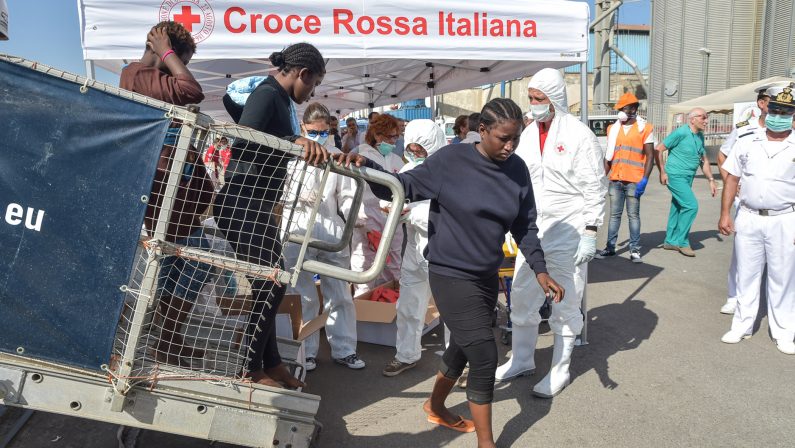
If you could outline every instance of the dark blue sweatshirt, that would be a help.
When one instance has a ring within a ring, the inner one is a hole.
[[[524,161],[514,154],[503,162],[496,162],[480,154],[472,144],[454,144],[442,148],[422,164],[409,171],[395,175],[404,187],[408,201],[431,200],[429,219],[429,241],[424,254],[429,263],[429,270],[437,274],[464,279],[481,279],[496,275],[504,257],[502,249],[505,234],[510,231],[535,274],[547,272],[543,251],[537,233],[535,203],[530,175]],[[370,184],[373,194],[384,200],[392,199],[388,188],[376,184]],[[368,168],[382,168],[368,159],[365,164]]]

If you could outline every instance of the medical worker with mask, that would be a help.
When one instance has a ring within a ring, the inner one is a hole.
[[[355,185],[351,178],[330,173],[323,189],[318,189],[323,174],[322,170],[312,167],[307,167],[302,181],[300,177],[306,163],[295,159],[287,166],[291,177],[286,185],[285,208],[282,214],[282,229],[297,234],[305,234],[313,206],[317,201],[321,201],[312,234],[315,239],[332,243],[340,240],[345,226],[341,216],[349,216]],[[325,330],[331,350],[331,357],[337,363],[353,369],[365,368],[365,362],[356,355],[357,338],[355,309],[348,282],[323,275],[320,281],[320,288],[328,314]],[[329,138],[329,110],[320,103],[312,103],[305,110],[301,127],[303,136],[325,146],[330,154],[341,153]],[[301,271],[294,289],[301,297],[303,322],[307,322],[318,316],[320,303],[312,272]],[[338,252],[329,252],[308,247],[305,256],[305,260],[315,260],[347,269],[350,265],[350,255],[348,249]],[[319,331],[306,339],[306,368],[309,372],[315,369],[319,343]],[[285,247],[286,266],[290,268],[296,265],[300,249],[300,244],[290,243]]]
[[[428,263],[423,254],[428,242],[428,222],[430,207],[430,200],[407,204],[407,211],[403,218],[407,229],[407,241],[400,273],[400,297],[397,303],[397,341],[396,346],[397,352],[395,358],[386,365],[382,373],[387,377],[395,376],[415,366],[421,357],[421,340],[428,304],[431,294],[429,279]],[[445,133],[431,120],[419,119],[408,122],[404,134],[405,147],[404,154],[409,162],[400,170],[401,174],[418,166],[439,149],[446,144]]]
[[[363,197],[351,243],[351,270],[361,272],[369,268],[373,263],[388,212],[389,201],[380,201],[367,185]],[[398,173],[404,165],[403,159],[393,153],[395,143],[400,135],[398,120],[387,114],[379,114],[372,119],[365,136],[365,142],[358,147],[357,153],[373,161],[391,173]],[[391,244],[386,266],[380,275],[372,282],[355,285],[355,295],[357,296],[371,290],[380,284],[393,280],[398,280],[400,276],[401,254],[403,239],[402,229],[397,229]]]
[[[552,303],[549,324],[554,334],[554,346],[552,364],[548,374],[533,388],[533,394],[543,398],[552,398],[570,383],[569,365],[576,338],[584,327],[580,307],[587,277],[587,264],[596,254],[596,230],[603,222],[607,185],[603,161],[605,154],[594,133],[577,118],[568,113],[565,81],[559,71],[552,69],[543,69],[533,76],[528,87],[530,106],[533,121],[523,132],[516,152],[527,164],[532,180],[538,214],[539,235],[550,275],[557,279],[565,289],[574,292],[558,303]],[[544,293],[535,280],[535,275],[520,251],[517,258],[512,293],[512,355],[510,360],[497,369],[496,377],[499,382],[520,376],[532,374],[535,368],[534,355],[541,318],[538,311],[546,299]]]

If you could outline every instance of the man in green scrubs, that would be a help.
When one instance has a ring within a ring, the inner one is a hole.
[[[654,150],[660,172],[660,182],[668,187],[672,195],[672,200],[663,248],[667,250],[677,250],[683,255],[694,258],[695,254],[690,245],[688,236],[698,210],[698,203],[692,189],[693,180],[700,164],[708,181],[712,196],[716,196],[716,185],[705,150],[703,130],[707,127],[708,117],[706,111],[700,108],[695,108],[688,113],[688,124],[680,127],[667,136],[663,142]],[[662,159],[661,153],[668,151],[667,161]]]

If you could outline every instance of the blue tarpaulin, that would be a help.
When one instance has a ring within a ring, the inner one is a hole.
[[[169,122],[161,110],[90,88],[81,94],[79,84],[0,60],[0,351],[17,354],[20,347],[26,356],[96,370],[109,360],[124,298],[121,286],[126,285],[131,271],[146,206],[141,197],[149,195],[157,162]]]

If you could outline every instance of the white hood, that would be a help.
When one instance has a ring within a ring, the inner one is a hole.
[[[407,146],[412,143],[422,146],[426,151],[429,157],[439,149],[447,144],[444,131],[431,120],[425,119],[417,119],[411,121],[406,125],[404,137],[404,145]]]
[[[537,89],[544,93],[550,100],[554,106],[556,112],[568,113],[568,104],[566,92],[566,84],[559,70],[549,68],[545,68],[536,73],[531,79],[527,87]]]

